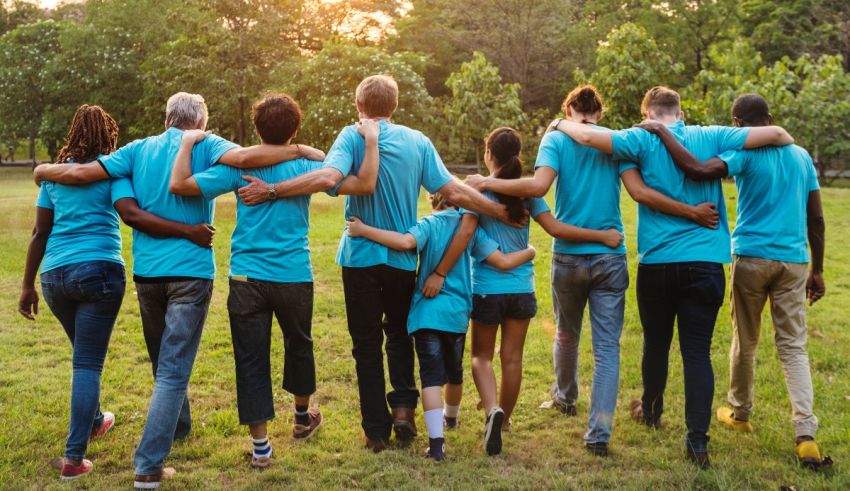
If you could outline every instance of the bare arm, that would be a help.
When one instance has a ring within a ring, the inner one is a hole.
[[[488,191],[499,193],[505,195],[523,198],[542,197],[548,192],[557,175],[554,169],[544,166],[536,169],[534,177],[529,178],[511,179],[500,179],[492,177],[485,177],[478,175],[471,175],[466,178],[464,182],[471,187],[481,192]]]
[[[246,175],[242,178],[250,183],[238,190],[239,197],[246,205],[253,206],[269,200],[269,188],[273,186],[277,198],[308,195],[327,190],[337,185],[343,177],[340,171],[331,167],[325,167],[273,185],[253,176]]]
[[[449,202],[458,207],[463,208],[497,218],[507,224],[515,226],[524,226],[525,224],[517,224],[512,222],[509,217],[505,206],[495,201],[489,199],[477,191],[455,179],[453,179],[440,188],[439,192],[444,195]]]
[[[439,294],[443,285],[446,275],[450,272],[467,248],[475,233],[478,222],[478,217],[473,214],[464,214],[458,227],[449,245],[440,261],[434,271],[430,273],[423,287],[423,295],[427,298],[431,298]]]
[[[97,162],[82,164],[42,164],[36,167],[33,172],[33,176],[37,185],[42,181],[49,181],[69,185],[75,185],[86,184],[97,181],[108,179],[109,175],[101,165]]]
[[[749,149],[758,148],[771,145],[774,146],[782,146],[792,144],[794,141],[793,137],[783,128],[778,126],[764,126],[760,127],[751,127],[744,144],[744,149]]]
[[[243,169],[251,169],[273,165],[282,162],[302,158],[319,161],[324,160],[325,154],[321,151],[305,145],[296,144],[292,145],[275,145],[264,144],[248,147],[235,148],[224,153],[218,162],[230,166]]]
[[[183,238],[191,241],[200,247],[211,248],[215,229],[209,224],[199,224],[191,225],[165,219],[141,209],[134,198],[122,198],[114,203],[115,208],[124,223],[137,230],[153,236]]]
[[[825,239],[825,224],[822,207],[820,191],[816,190],[809,193],[807,205],[807,225],[808,239],[811,251],[811,267],[807,283],[807,296],[811,305],[824,296],[825,292],[825,283],[823,278]]]
[[[337,193],[343,195],[371,195],[375,189],[379,168],[379,159],[378,140],[380,128],[377,121],[368,119],[361,119],[357,126],[358,132],[365,138],[365,151],[363,160],[357,174],[346,177],[343,181]]]
[[[417,244],[415,239],[412,234],[407,233],[403,234],[398,232],[385,230],[373,227],[365,224],[357,217],[352,217],[348,223],[348,232],[350,237],[363,237],[392,249],[400,251],[415,249]]]
[[[54,214],[53,210],[36,207],[36,220],[31,239],[28,247],[20,297],[18,305],[18,312],[27,319],[33,320],[38,312],[39,297],[34,284],[36,275],[44,255],[48,238],[52,230]]]
[[[191,164],[192,151],[195,144],[204,138],[208,133],[200,130],[190,130],[184,132],[178,152],[173,165],[169,186],[169,191],[175,195],[186,196],[198,196],[202,194],[200,188],[192,175]]]
[[[592,147],[609,155],[613,153],[613,141],[611,133],[593,129],[589,125],[577,123],[566,120],[561,120],[558,124],[556,128],[569,136],[578,143],[583,145]]]
[[[498,249],[485,259],[486,262],[499,269],[504,270],[510,270],[532,260],[536,254],[536,250],[530,246],[528,248],[510,253],[505,254],[498,250]]]
[[[680,143],[664,124],[656,121],[645,121],[635,126],[637,126],[658,136],[670,154],[676,166],[683,171],[688,178],[698,181],[719,179],[728,175],[728,168],[725,162],[715,157],[706,161],[700,161]]]
[[[657,211],[670,215],[682,217],[708,228],[716,228],[719,221],[719,214],[714,203],[705,203],[695,206],[685,204],[672,199],[646,185],[638,169],[629,169],[621,174],[622,181],[631,197],[636,201]]]
[[[538,215],[535,219],[550,236],[563,240],[573,242],[596,242],[601,243],[612,249],[617,248],[622,243],[623,237],[622,233],[615,229],[601,230],[596,230],[579,227],[558,221],[550,212],[545,212]]]

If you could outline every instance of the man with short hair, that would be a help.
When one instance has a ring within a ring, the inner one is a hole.
[[[720,422],[735,430],[753,432],[750,416],[753,410],[755,358],[765,303],[770,297],[777,352],[782,363],[792,409],[792,420],[795,432],[795,452],[801,464],[815,469],[825,464],[815,440],[819,420],[813,413],[814,394],[807,351],[806,298],[813,304],[824,295],[823,267],[825,231],[819,186],[813,162],[807,151],[795,145],[725,152],[702,163],[684,147],[663,124],[648,122],[640,126],[658,135],[671,153],[674,162],[691,180],[704,181],[734,175],[738,193],[737,223],[732,236],[733,261],[730,280],[732,305],[733,337],[730,353],[730,378],[727,399],[731,407],[719,407],[716,414]],[[773,124],[767,102],[757,94],[746,94],[737,98],[732,108],[733,125],[739,127],[765,127]],[[811,270],[808,267],[807,235],[811,253]]]
[[[263,468],[270,464],[272,448],[267,431],[267,422],[275,417],[271,380],[270,355],[272,315],[277,317],[284,339],[283,388],[295,396],[293,438],[309,439],[324,421],[319,408],[310,408],[310,398],[316,387],[315,367],[312,336],[313,280],[308,239],[310,195],[305,195],[271,200],[259,206],[248,206],[237,196],[237,221],[231,240],[230,291],[227,303],[234,351],[239,419],[241,424],[248,425],[253,443],[252,467]],[[224,193],[237,191],[248,180],[256,178],[270,183],[285,180],[325,167],[322,162],[300,159],[255,170],[243,175],[242,170],[226,165],[216,165],[200,173],[192,174],[192,147],[207,136],[204,131],[186,131],[172,171],[170,191],[181,196],[203,196],[210,200]],[[297,102],[286,94],[268,94],[253,106],[252,115],[256,131],[263,144],[286,145],[295,137],[302,121],[302,112]],[[355,191],[359,185],[374,188],[378,172],[377,124],[365,119],[357,128],[365,139],[365,159],[358,176],[348,176],[338,192]]]
[[[367,447],[378,453],[385,449],[392,432],[402,441],[408,441],[416,436],[414,413],[418,398],[414,374],[413,346],[407,333],[406,324],[416,279],[416,251],[396,251],[362,238],[352,238],[344,231],[337,254],[337,263],[342,266],[348,326],[352,341],[358,381],[362,422]],[[421,186],[431,193],[439,191],[453,204],[508,220],[505,208],[456,180],[446,169],[430,140],[421,133],[389,121],[398,104],[398,86],[390,76],[378,75],[365,78],[358,86],[355,95],[355,105],[361,118],[378,120],[380,165],[374,194],[347,196],[345,218],[357,217],[369,226],[404,233],[416,223],[418,198]],[[365,143],[353,125],[342,130],[329,152],[324,168],[272,186],[277,197],[308,194],[336,187],[345,177],[359,172],[364,162]],[[269,188],[265,182],[256,181],[239,191],[245,204],[256,204],[268,200]],[[385,388],[382,347],[384,335],[390,380],[393,390],[387,394]]]
[[[575,122],[561,121],[557,127],[579,143],[591,146],[622,160],[636,162],[647,185],[678,201],[691,205],[712,201],[720,214],[720,225],[715,229],[706,228],[681,218],[654,211],[641,204],[638,208],[638,247],[637,300],[644,336],[644,346],[642,363],[643,393],[641,401],[632,401],[632,417],[652,427],[659,427],[663,408],[663,396],[667,381],[669,351],[676,322],[683,362],[685,384],[686,456],[700,468],[709,468],[708,436],[714,387],[714,376],[710,358],[710,346],[717,314],[722,304],[725,290],[725,272],[722,264],[730,262],[730,240],[725,203],[720,181],[696,182],[688,179],[673,163],[670,155],[659,138],[639,128],[633,128],[612,132],[603,132]],[[780,127],[745,128],[685,126],[678,93],[666,87],[649,89],[640,106],[645,117],[663,123],[694,155],[706,159],[727,151],[790,143],[794,140]]]
[[[185,239],[156,237],[135,229],[133,235],[134,277],[145,339],[155,378],[155,384],[144,430],[134,457],[136,469],[135,488],[158,489],[163,475],[173,474],[173,469],[164,470],[164,462],[175,438],[185,438],[191,429],[191,420],[187,389],[209,304],[215,271],[212,249],[200,247]],[[67,184],[81,184],[109,178],[130,177],[140,208],[164,218],[189,223],[212,223],[214,202],[203,197],[184,198],[170,194],[168,187],[172,164],[180,146],[183,131],[206,128],[208,110],[201,95],[180,92],[170,97],[166,108],[165,131],[161,134],[132,142],[93,163],[41,165],[35,169],[35,178]],[[302,146],[266,146],[242,148],[219,137],[211,136],[193,148],[192,161],[195,172],[203,171],[216,162],[244,166],[268,165],[302,156],[312,149]]]

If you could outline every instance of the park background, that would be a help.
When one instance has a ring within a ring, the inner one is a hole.
[[[286,91],[301,101],[306,120],[297,140],[327,150],[339,130],[354,120],[353,92],[360,79],[374,73],[392,73],[402,88],[396,121],[425,130],[451,168],[468,172],[480,165],[483,135],[493,127],[510,124],[524,133],[526,165],[531,166],[544,124],[558,114],[561,98],[577,83],[593,82],[605,97],[608,113],[602,124],[619,129],[640,121],[639,102],[646,88],[664,83],[680,91],[689,123],[728,124],[730,103],[742,92],[757,91],[769,99],[774,117],[813,155],[823,184],[841,184],[850,153],[850,4],[841,0],[573,0],[328,0],[96,0],[63,4],[0,0],[0,158],[7,160],[49,160],[60,147],[73,111],[81,103],[100,104],[120,122],[122,143],[161,131],[165,99],[178,89],[203,94],[210,108],[210,129],[241,144],[257,142],[250,125],[250,104],[268,90]],[[277,464],[264,473],[250,471],[245,460],[246,431],[237,424],[232,354],[225,304],[229,242],[235,209],[233,197],[220,198],[216,219],[217,289],[190,387],[196,426],[190,441],[177,445],[169,461],[179,472],[172,489],[296,487],[423,487],[705,489],[848,489],[850,449],[850,322],[845,312],[850,284],[850,254],[843,239],[850,233],[850,189],[824,189],[827,225],[826,298],[810,310],[810,349],[822,448],[838,462],[834,469],[817,475],[797,468],[793,458],[790,410],[767,316],[759,354],[755,435],[738,435],[712,424],[713,469],[700,473],[684,460],[681,361],[674,343],[664,431],[649,431],[627,420],[627,401],[640,395],[641,332],[632,288],[628,294],[619,403],[610,459],[594,459],[580,448],[586,420],[592,364],[588,330],[581,344],[582,394],[576,419],[540,408],[552,380],[551,345],[554,329],[548,282],[550,241],[532,225],[540,312],[530,329],[526,351],[525,382],[503,456],[487,459],[480,448],[482,415],[473,409],[478,398],[468,375],[460,431],[448,434],[450,461],[437,466],[420,458],[424,438],[412,447],[373,455],[362,449],[353,366],[345,323],[339,269],[332,261],[343,225],[342,201],[317,195],[311,211],[311,241],[316,280],[315,334],[319,385],[317,396],[329,424],[306,446],[289,441],[291,396],[277,391],[278,417],[271,429]],[[70,351],[64,334],[44,303],[36,323],[24,321],[15,311],[36,191],[26,167],[0,168],[0,291],[0,337],[0,489],[60,487],[48,461],[61,454],[68,418]],[[132,476],[131,454],[141,432],[152,383],[131,282],[104,371],[103,408],[117,412],[118,427],[89,448],[96,474],[76,485],[98,489],[126,488]],[[715,406],[724,402],[730,329],[728,304],[719,315],[712,356],[717,378]],[[635,266],[635,206],[625,194],[623,205],[632,274]],[[726,183],[725,192],[732,222],[736,203],[735,186]],[[283,342],[276,335],[273,356],[279,371]],[[131,265],[129,230],[123,227],[125,257]],[[419,214],[429,213],[423,199]]]

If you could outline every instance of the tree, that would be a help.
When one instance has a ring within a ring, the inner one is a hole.
[[[522,127],[526,121],[526,117],[522,110],[519,94],[520,86],[515,83],[503,84],[498,68],[489,62],[481,52],[474,52],[472,60],[461,65],[460,69],[449,76],[446,83],[452,94],[445,107],[446,128],[450,130],[451,135],[459,142],[461,152],[466,155],[474,154],[476,165],[481,168],[481,150],[483,139],[493,129],[501,126]]]
[[[434,102],[427,92],[421,74],[425,61],[420,55],[409,53],[389,53],[377,47],[359,47],[349,42],[329,42],[316,56],[280,64],[271,75],[269,88],[290,94],[300,102],[305,116],[298,140],[328,149],[341,129],[357,120],[354,99],[356,87],[363,78],[377,74],[392,75],[399,85],[399,106],[393,117],[393,121],[420,129],[428,129],[432,123]]]
[[[599,45],[596,55],[596,70],[589,78],[582,70],[576,70],[575,79],[593,84],[599,89],[605,100],[607,109],[606,116],[607,124],[614,128],[621,128],[632,125],[641,119],[640,103],[646,91],[654,86],[669,83],[684,69],[681,63],[674,63],[670,55],[660,49],[655,41],[647,34],[646,30],[631,23],[627,23],[611,31],[607,37],[606,42]]]

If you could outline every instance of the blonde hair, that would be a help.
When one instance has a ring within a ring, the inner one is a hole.
[[[390,117],[396,109],[398,105],[398,86],[395,80],[391,76],[385,75],[376,75],[368,77],[361,81],[356,90],[356,99],[367,116],[372,117]]]
[[[650,109],[661,116],[668,116],[678,114],[681,110],[680,95],[674,90],[664,86],[656,86],[647,91],[641,103],[641,112],[644,117],[648,117],[648,112]]]

